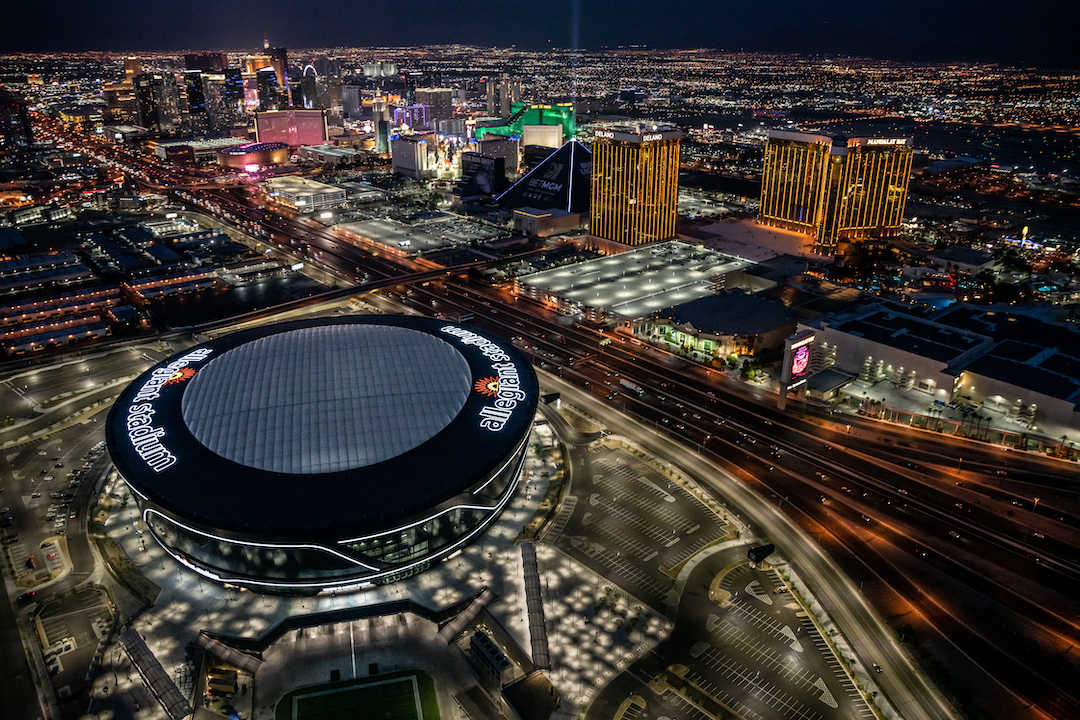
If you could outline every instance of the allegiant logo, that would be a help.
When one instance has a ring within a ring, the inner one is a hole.
[[[480,335],[462,327],[444,326],[439,331],[456,337],[463,344],[477,347],[490,362],[495,375],[482,378],[474,382],[474,389],[481,394],[494,398],[494,402],[481,408],[479,426],[484,429],[495,432],[501,431],[509,420],[518,404],[526,399],[526,395],[521,389],[518,368],[507,353],[495,343]]]
[[[126,423],[128,436],[136,453],[156,472],[160,472],[176,463],[177,459],[173,453],[161,443],[161,438],[167,435],[165,429],[152,423],[155,409],[152,401],[157,399],[163,386],[180,383],[189,379],[195,374],[195,370],[186,366],[205,360],[213,351],[208,348],[200,348],[189,353],[163,367],[153,370],[150,377],[138,390],[129,409]]]

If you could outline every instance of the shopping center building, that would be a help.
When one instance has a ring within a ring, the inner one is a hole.
[[[474,540],[496,520],[516,488],[536,408],[539,385],[529,363],[512,346],[472,328],[425,318],[368,316],[293,322],[239,332],[209,341],[158,364],[125,389],[111,411],[105,432],[112,459],[138,501],[143,522],[172,557],[206,577],[264,592],[302,594],[390,582],[416,574]]]

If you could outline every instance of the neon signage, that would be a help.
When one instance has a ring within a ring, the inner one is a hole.
[[[439,331],[458,338],[464,345],[475,346],[491,362],[490,366],[494,373],[494,377],[483,378],[483,390],[477,385],[476,390],[484,395],[495,398],[493,402],[481,408],[479,427],[494,432],[503,430],[518,404],[526,399],[526,395],[521,389],[520,378],[517,366],[506,352],[495,343],[469,330],[453,326],[443,326]]]
[[[809,344],[804,344],[793,351],[791,370],[791,375],[792,379],[800,377],[807,372],[809,364],[810,352],[810,348]]]
[[[137,454],[151,468],[158,473],[175,464],[178,458],[160,441],[166,434],[165,428],[153,425],[155,410],[153,401],[160,397],[160,390],[163,386],[184,382],[194,375],[195,371],[187,366],[204,360],[214,351],[208,348],[199,348],[168,364],[153,370],[149,379],[139,388],[129,408],[126,423],[128,438]]]

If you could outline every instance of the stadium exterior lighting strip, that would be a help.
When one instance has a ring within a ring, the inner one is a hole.
[[[487,528],[484,524],[478,526],[441,552],[402,567],[398,567],[364,578],[358,583],[355,577],[336,583],[282,583],[241,578],[224,577],[204,568],[200,567],[177,555],[163,543],[159,542],[166,553],[185,566],[202,575],[217,582],[235,584],[243,586],[258,586],[270,588],[295,589],[316,588],[320,590],[338,589],[344,587],[362,587],[366,584],[373,584],[374,580],[405,571],[449,554],[467,542],[479,532]],[[511,492],[506,494],[495,509],[499,512],[515,494]],[[233,541],[222,539],[227,542]]]

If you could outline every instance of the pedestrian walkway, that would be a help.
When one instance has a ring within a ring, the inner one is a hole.
[[[162,590],[154,605],[136,618],[131,626],[146,640],[147,647],[165,668],[183,663],[187,646],[205,629],[225,637],[258,638],[290,617],[344,610],[408,599],[432,610],[447,607],[489,589],[496,598],[487,608],[525,648],[529,646],[522,567],[516,541],[523,527],[531,520],[556,467],[530,450],[517,492],[496,523],[474,543],[423,574],[390,585],[371,587],[349,593],[326,593],[312,598],[266,596],[213,583],[174,561],[151,537],[139,518],[135,503],[114,511],[106,520],[106,529],[139,571]],[[117,476],[104,491],[124,495],[123,480]],[[324,683],[329,676],[317,678]]]

